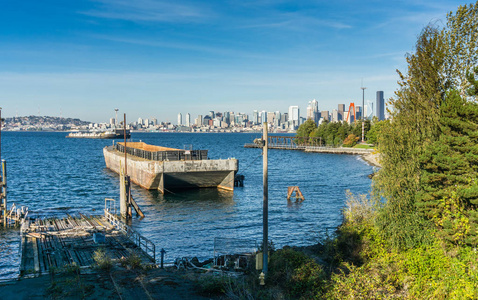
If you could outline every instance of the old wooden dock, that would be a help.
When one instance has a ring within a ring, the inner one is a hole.
[[[88,216],[81,214],[77,216],[68,215],[62,218],[52,218],[29,220],[25,220],[21,228],[22,238],[22,255],[20,269],[20,276],[46,274],[53,270],[61,269],[73,264],[82,268],[92,267],[95,263],[93,256],[96,250],[102,249],[112,261],[123,259],[135,254],[146,264],[155,264],[155,245],[118,220],[115,215],[105,211],[105,216]]]

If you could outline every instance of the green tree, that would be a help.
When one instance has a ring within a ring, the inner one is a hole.
[[[422,171],[420,182],[421,189],[417,196],[417,208],[428,218],[433,221],[439,230],[438,234],[445,239],[456,244],[465,243],[473,245],[478,244],[478,180],[476,176],[478,169],[478,104],[472,101],[468,101],[455,90],[450,90],[440,108],[440,136],[438,140],[428,146],[420,158],[420,167]],[[476,85],[476,81],[470,78],[472,87]],[[471,93],[476,93],[475,89],[470,89]]]
[[[383,126],[378,139],[378,149],[381,154],[381,168],[379,176],[374,177],[374,187],[377,193],[387,199],[386,203],[380,213],[377,222],[383,234],[387,236],[395,246],[400,248],[414,246],[424,241],[428,237],[425,233],[429,223],[425,222],[422,216],[416,211],[415,204],[416,193],[420,188],[420,167],[419,158],[427,146],[438,138],[439,126],[439,110],[445,90],[444,65],[446,50],[442,32],[432,26],[428,26],[421,32],[416,44],[416,52],[407,57],[408,71],[406,76],[399,72],[400,78],[399,87],[390,103],[394,108],[392,115],[393,120],[389,126]]]
[[[309,137],[311,132],[315,129],[317,128],[317,126],[315,122],[313,120],[309,119],[299,126],[299,127],[296,134],[297,137]]]
[[[379,136],[381,131],[384,126],[390,125],[390,122],[387,120],[378,121],[376,117],[371,126],[370,129],[366,134],[366,138],[367,142],[373,144],[377,144],[378,140],[378,136]]]
[[[445,29],[446,39],[448,51],[448,58],[446,62],[446,72],[450,80],[450,84],[460,91],[460,95],[465,96],[467,90],[471,84],[467,77],[478,64],[478,2],[458,7],[456,13],[450,12],[447,16],[447,25]],[[476,94],[467,94],[476,100]]]

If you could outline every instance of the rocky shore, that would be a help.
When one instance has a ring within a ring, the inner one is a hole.
[[[380,168],[381,166],[379,162],[380,158],[380,154],[378,153],[368,153],[362,155],[362,158],[371,165]]]

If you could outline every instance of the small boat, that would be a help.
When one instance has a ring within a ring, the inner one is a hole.
[[[107,168],[119,174],[121,173],[125,165],[125,148],[127,155],[127,173],[130,177],[131,181],[144,188],[150,190],[158,190],[162,193],[173,191],[178,191],[186,189],[215,187],[226,190],[233,191],[234,187],[234,179],[238,169],[238,160],[234,158],[222,159],[208,159],[208,150],[186,150],[150,145],[143,142],[127,142],[125,147],[125,142],[119,142],[114,145],[105,147],[103,152]]]

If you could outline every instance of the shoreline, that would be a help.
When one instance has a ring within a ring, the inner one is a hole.
[[[380,168],[382,167],[379,162],[380,154],[378,153],[369,153],[365,154],[362,154],[361,156],[363,160],[372,166]]]

